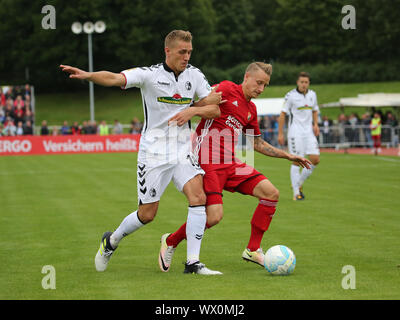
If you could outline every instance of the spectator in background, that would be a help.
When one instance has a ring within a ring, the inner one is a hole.
[[[23,122],[21,121],[20,120],[17,124],[16,134],[17,136],[21,136],[25,134],[24,133]]]
[[[271,142],[270,138],[269,129],[271,125],[271,122],[269,116],[262,116],[262,121],[264,129],[263,134],[263,139],[269,143]]]
[[[50,133],[48,128],[47,126],[47,122],[48,121],[44,120],[43,119],[40,131],[40,135],[49,135],[49,133]]]
[[[3,123],[0,122],[0,136],[4,136],[3,135],[4,126]]]
[[[74,135],[80,135],[81,133],[81,128],[78,123],[78,122],[75,121],[72,127],[71,128],[71,134]]]
[[[13,86],[8,86],[6,93],[5,91],[6,100],[8,100],[10,97],[12,101],[15,99],[14,88]]]
[[[26,122],[23,127],[24,133],[24,135],[33,135],[33,129],[32,124],[30,120],[26,121]]]
[[[394,129],[398,126],[398,122],[397,120],[391,111],[387,111],[385,117],[386,118],[384,124],[389,126],[392,128],[387,128],[386,130],[389,137],[389,140],[393,142],[393,147],[397,147],[398,141],[398,133],[396,129]],[[391,136],[393,130],[393,132],[394,136],[392,138]]]
[[[349,117],[348,121],[351,128],[349,128],[349,135],[348,133],[349,141],[351,142],[355,142],[359,141],[359,135],[358,131],[357,126],[359,123],[359,119],[357,114],[355,113],[351,113],[351,114]]]
[[[0,122],[2,125],[6,118],[5,115],[5,110],[4,106],[1,106],[0,104]]]
[[[142,125],[140,121],[136,117],[132,119],[131,124],[130,133],[133,134],[140,134],[142,129]]]
[[[276,147],[277,145],[278,147],[278,138],[279,124],[276,116],[271,116],[271,123],[270,132],[271,138],[270,136],[271,144]]]
[[[19,104],[23,109],[25,106],[24,100],[23,100],[21,95],[18,95],[16,99],[14,101],[14,105],[15,109]]]
[[[113,129],[113,134],[122,134],[123,132],[123,128],[121,124],[118,119],[115,119]]]
[[[30,95],[25,95],[24,100],[25,102],[25,106],[26,110],[31,110],[31,99]]]
[[[14,113],[13,100],[10,98],[9,97],[6,101],[5,114],[5,118],[9,117],[13,119],[14,119]]]
[[[58,136],[59,135],[59,131],[57,126],[53,126],[52,131],[52,136]]]
[[[375,112],[370,124],[371,132],[372,139],[374,143],[373,147],[372,152],[376,155],[381,152],[381,126],[382,126],[380,113],[376,112]]]
[[[98,134],[102,136],[110,134],[109,133],[109,128],[105,120],[102,120],[101,123],[98,128]]]
[[[264,116],[258,116],[258,122],[261,133],[263,135],[264,130],[266,129],[264,123]]]
[[[339,138],[339,142],[342,143],[346,142],[345,130],[345,126],[346,126],[349,124],[346,115],[342,113],[343,114],[340,114],[338,118],[338,122],[339,132],[338,130]]]
[[[85,119],[85,121],[83,121],[81,128],[81,134],[88,134],[88,123]]]
[[[15,136],[16,134],[16,127],[12,118],[8,116],[4,124],[3,135],[8,136]]]
[[[1,107],[5,107],[6,103],[6,97],[1,86],[0,87],[0,105]]]
[[[91,121],[89,121],[89,124],[87,130],[87,134],[97,134],[97,124],[95,120]]]
[[[322,127],[323,143],[331,143],[330,130],[331,124],[332,126],[332,122],[333,121],[329,120],[328,116],[324,115],[326,116],[323,116]]]
[[[65,120],[62,127],[61,128],[61,134],[64,135],[69,135],[70,133],[70,128],[68,124],[68,121]]]
[[[24,122],[25,111],[24,107],[20,104],[16,104],[18,105],[14,108],[14,113],[13,117],[16,123],[18,123],[20,121]]]
[[[30,85],[28,84],[26,84],[23,91],[23,95],[26,97],[28,94],[30,98],[31,95],[31,92]]]
[[[25,111],[25,115],[23,120],[25,124],[27,121],[31,121],[32,125],[34,122],[34,115],[31,110],[27,109]]]
[[[369,113],[367,112],[362,115],[361,123],[363,126],[363,133],[365,137],[366,147],[371,148],[373,145],[370,128],[371,118]]]

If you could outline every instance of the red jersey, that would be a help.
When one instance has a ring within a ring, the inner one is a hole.
[[[200,165],[215,164],[232,164],[235,160],[235,153],[234,148],[237,143],[239,134],[242,133],[253,136],[261,136],[258,123],[256,107],[254,103],[246,100],[242,89],[242,85],[238,85],[230,81],[222,81],[219,85],[217,92],[222,92],[222,100],[228,100],[220,106],[221,115],[219,118],[207,120],[203,118],[196,129],[196,138],[194,142],[194,152],[198,157]]]

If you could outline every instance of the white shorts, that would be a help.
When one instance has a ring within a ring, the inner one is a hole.
[[[304,157],[306,155],[318,155],[320,154],[318,142],[314,134],[309,134],[311,135],[303,136],[288,136],[288,145],[289,153],[300,156]]]
[[[201,168],[198,163],[192,160],[192,157],[187,157],[186,161],[182,161],[173,164],[167,163],[156,166],[151,166],[138,161],[137,168],[137,186],[138,200],[139,204],[153,203],[159,201],[166,188],[170,182],[172,180],[178,190],[182,192],[184,185],[190,180],[199,174],[204,175],[205,173]]]

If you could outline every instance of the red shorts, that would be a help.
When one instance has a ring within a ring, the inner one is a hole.
[[[230,192],[239,192],[246,195],[252,195],[255,187],[259,182],[267,178],[252,167],[244,163],[234,163],[227,165],[202,165],[202,167],[205,172],[203,179],[204,190],[207,197],[206,205],[218,204],[222,204],[222,191],[226,190]]]
[[[379,148],[381,145],[381,135],[372,135],[373,143],[374,141],[374,146],[375,148]]]

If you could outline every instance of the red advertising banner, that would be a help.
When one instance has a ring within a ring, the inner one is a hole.
[[[140,134],[132,134],[130,135],[109,135],[105,136],[93,135],[77,135],[55,136],[26,136],[4,137],[0,137],[0,156],[11,155],[60,154],[89,153],[118,152],[137,152],[139,147]]]

